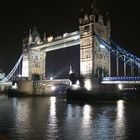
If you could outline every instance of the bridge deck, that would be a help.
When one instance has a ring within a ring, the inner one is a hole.
[[[32,49],[41,49],[45,51],[46,52],[55,50],[69,47],[77,45],[81,44],[80,43],[80,36],[78,31],[70,33],[65,37],[62,37],[64,36],[57,38],[59,37],[54,38],[51,42],[47,42],[43,44],[40,44],[36,46],[32,46]]]

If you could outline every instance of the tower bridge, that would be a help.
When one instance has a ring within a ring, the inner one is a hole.
[[[23,77],[29,80],[34,80],[35,85],[39,85],[39,83],[43,83],[45,79],[45,71],[46,67],[45,64],[47,52],[59,49],[62,49],[73,46],[80,47],[80,75],[86,79],[97,78],[102,78],[101,84],[114,83],[116,84],[121,83],[125,83],[130,84],[135,83],[140,84],[140,78],[137,76],[140,76],[140,58],[123,49],[123,48],[109,38],[111,38],[111,26],[108,14],[104,17],[100,14],[95,4],[91,5],[91,13],[83,15],[79,18],[79,30],[71,33],[64,33],[63,35],[56,37],[51,36],[47,38],[45,34],[42,40],[36,28],[31,31],[30,29],[28,38],[23,40],[23,52],[20,58],[12,70],[7,77],[2,80],[2,82],[6,82],[14,79],[19,73]],[[116,67],[112,67],[111,60],[113,56],[116,60],[113,62],[116,63]],[[131,72],[129,76],[127,75],[127,71],[128,65]],[[120,77],[120,69],[123,69],[124,75]],[[121,60],[123,63],[123,67],[119,68],[119,63]],[[112,75],[112,70],[116,70],[116,75]],[[136,70],[138,75],[134,75]],[[61,83],[63,80],[57,80]],[[133,76],[137,77],[133,79]],[[67,79],[67,83],[69,83],[68,81]]]

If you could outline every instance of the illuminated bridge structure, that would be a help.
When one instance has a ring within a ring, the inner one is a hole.
[[[103,77],[101,81],[102,84],[140,84],[140,77]]]
[[[62,49],[67,48],[73,46],[80,45],[80,36],[79,31],[77,31],[70,33],[66,33],[61,36],[55,37],[57,38],[52,38],[52,39],[51,41],[51,37],[47,39],[50,41],[46,42],[48,41],[44,41],[44,43],[40,43],[37,45],[35,45],[31,46],[31,49],[34,50],[42,50],[46,52],[53,51],[58,49]]]
[[[102,77],[101,83],[104,84],[117,84],[121,83],[130,84],[140,84],[140,79],[139,75],[140,69],[140,59],[134,55],[133,55],[119,46],[113,42],[112,42],[109,44],[99,36],[98,35],[94,33],[93,36],[93,38],[97,38],[97,39],[109,52],[113,54],[114,58],[115,56],[117,61],[116,67],[117,71],[117,75],[119,75],[118,68],[119,67],[118,60],[122,60],[120,61],[124,62],[124,76],[119,76],[113,77],[115,76]],[[58,49],[60,49],[77,45],[79,46],[80,44],[80,35],[78,31],[71,33],[66,37],[60,36],[55,38],[53,42],[41,44],[39,44],[35,46],[33,45],[31,48],[31,50],[38,50],[40,49],[46,52],[51,51]],[[23,54],[22,54],[14,67],[8,75],[0,82],[2,84],[11,81],[13,81],[16,77],[21,76],[22,73],[21,68],[23,58]],[[129,65],[133,71],[134,67],[137,68],[138,72],[138,76],[126,76],[126,65]],[[60,82],[60,83],[64,80],[55,80]],[[68,82],[70,81],[66,80],[68,84],[70,83]],[[42,83],[41,81],[37,83]]]
[[[84,80],[95,78],[101,79],[100,84],[118,84],[122,83],[127,84],[140,84],[140,58],[134,55],[113,41],[111,37],[111,24],[107,13],[105,18],[101,15],[95,3],[93,3],[89,14],[82,15],[79,19],[79,30],[69,33],[64,33],[63,35],[55,37],[51,36],[47,38],[45,34],[43,39],[41,39],[39,34],[36,28],[29,31],[29,35],[23,41],[23,52],[13,69],[11,71],[0,83],[11,82],[18,79],[22,78],[27,81],[28,80],[33,81],[35,85],[42,85],[50,82],[47,81],[45,83],[46,77],[46,73],[45,75],[46,67],[45,65],[47,52],[70,47],[74,46],[76,47],[80,47],[80,75],[86,79]],[[66,84],[70,85],[68,80],[59,79],[58,82],[56,78],[56,82],[62,83],[64,80]]]

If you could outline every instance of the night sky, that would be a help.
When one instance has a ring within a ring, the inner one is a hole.
[[[47,36],[53,35],[54,36],[60,35],[66,32],[70,32],[74,31],[78,29],[80,13],[80,9],[83,8],[86,14],[88,13],[90,6],[92,0],[67,0],[61,1],[63,0],[47,1],[49,0],[44,1],[38,0],[40,1],[30,1],[22,0],[18,2],[8,1],[0,5],[0,65],[0,69],[7,73],[12,69],[22,52],[22,40],[24,36],[28,33],[30,28],[32,28],[36,25],[41,36],[43,37],[43,34],[45,31]],[[112,39],[129,51],[136,55],[140,57],[139,48],[139,41],[140,27],[139,29],[140,21],[140,5],[134,0],[133,1],[127,0],[97,0],[98,5],[100,10],[104,13],[108,11],[111,22],[111,26],[112,30],[111,33]],[[46,61],[47,66],[46,68],[48,73],[56,74],[56,69],[64,71],[68,71],[69,65],[73,65],[74,69],[77,73],[78,69],[76,67],[80,61],[76,60],[80,57],[77,53],[79,50],[75,48],[77,47],[73,47],[68,49],[51,52],[47,53],[47,63]],[[57,65],[55,63],[57,59]]]

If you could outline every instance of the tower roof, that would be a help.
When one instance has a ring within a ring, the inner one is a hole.
[[[40,38],[40,34],[39,34],[36,26],[34,26],[32,33],[32,37],[34,42],[35,40],[36,37]]]

